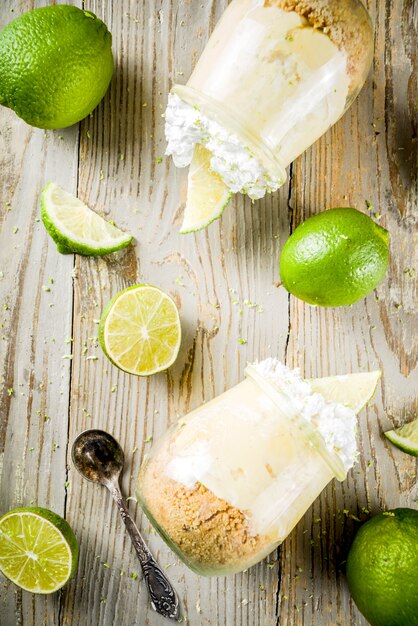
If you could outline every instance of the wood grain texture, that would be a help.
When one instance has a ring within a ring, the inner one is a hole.
[[[416,56],[413,27],[417,5],[411,0],[373,0],[368,4],[376,27],[374,70],[350,112],[293,166],[288,183],[276,194],[256,203],[237,196],[221,220],[202,233],[185,236],[178,235],[187,176],[166,158],[162,116],[172,82],[185,82],[228,1],[86,0],[83,6],[101,16],[113,34],[116,69],[109,92],[94,113],[76,128],[48,133],[28,127],[8,110],[1,109],[0,254],[0,467],[1,471],[0,514],[17,505],[35,502],[65,515],[79,537],[81,549],[78,573],[64,591],[47,599],[22,593],[0,579],[0,626],[101,626],[156,625],[166,623],[149,608],[136,558],[108,495],[97,486],[82,481],[71,466],[68,447],[83,428],[100,427],[117,436],[126,451],[125,494],[133,496],[141,458],[176,418],[240,381],[247,360],[275,355],[312,377],[381,367],[385,375],[375,401],[360,416],[361,461],[343,484],[331,483],[277,553],[253,569],[232,578],[203,579],[188,571],[153,532],[133,500],[129,504],[155,555],[167,570],[180,595],[186,623],[195,626],[365,626],[366,622],[350,600],[343,573],[345,555],[359,520],[385,507],[415,506],[417,463],[385,442],[381,431],[413,417],[416,374],[415,294],[413,232],[416,203],[416,81]],[[366,211],[366,198],[391,234],[391,266],[388,278],[367,299],[347,309],[313,309],[276,288],[280,251],[290,232],[305,218],[330,206],[353,206]],[[149,281],[172,295],[181,310],[183,340],[179,358],[169,372],[142,381],[116,370],[97,347],[97,322],[108,299],[124,286]],[[135,246],[103,260],[59,256],[38,221],[39,191],[48,180],[54,180],[135,235]],[[0,7],[1,25],[15,15],[48,2],[6,1]]]
[[[41,190],[48,180],[55,180],[75,193],[78,162],[78,128],[73,128],[62,132],[31,129],[10,111],[2,107],[0,114],[1,179],[0,184],[1,228],[0,262],[1,277],[0,284],[1,328],[0,361],[0,498],[1,514],[16,506],[32,503],[48,507],[64,515],[66,453],[68,420],[70,361],[62,357],[70,351],[64,340],[71,336],[73,295],[71,275],[74,259],[56,254],[39,219],[39,200]],[[6,626],[17,624],[58,624],[58,598],[35,596],[22,592],[2,579],[0,585],[0,624]],[[21,2],[18,10],[15,2],[6,1],[1,4],[0,21],[2,26],[18,13],[34,7],[32,2]]]

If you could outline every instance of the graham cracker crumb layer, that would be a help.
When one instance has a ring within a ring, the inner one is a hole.
[[[204,571],[202,573],[213,573],[237,569],[244,569],[258,559],[257,555],[265,556],[272,539],[252,534],[248,520],[243,512],[221,499],[199,482],[190,489],[162,474],[151,461],[140,478],[141,499],[152,516],[193,566]]]

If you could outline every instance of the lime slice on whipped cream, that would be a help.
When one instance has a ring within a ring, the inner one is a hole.
[[[201,145],[196,144],[189,170],[187,200],[185,209],[183,223],[180,232],[184,234],[197,231],[206,227],[221,216],[232,195],[231,192],[218,174],[211,169],[210,161],[212,156],[211,152]]]
[[[129,245],[133,237],[119,229],[93,211],[79,199],[68,193],[55,183],[49,183],[43,190],[41,200],[41,214],[43,222],[48,232],[57,245],[58,251],[62,253],[76,253],[87,256],[102,256],[122,249]]]
[[[370,372],[357,373],[314,379],[310,379],[309,382],[313,391],[321,394],[326,400],[340,403],[351,408],[356,414],[364,407],[374,394],[382,372],[378,370]]]

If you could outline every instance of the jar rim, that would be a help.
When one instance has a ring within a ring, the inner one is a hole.
[[[250,364],[245,368],[245,375],[258,385],[269,397],[277,407],[287,415],[288,419],[295,423],[306,438],[315,448],[331,470],[338,481],[343,482],[347,475],[347,471],[338,455],[327,448],[325,441],[320,433],[308,421],[304,419],[297,413],[290,397],[257,372],[256,368]]]
[[[272,147],[262,140],[251,130],[247,128],[244,123],[235,112],[230,111],[226,105],[222,104],[222,106],[214,99],[206,94],[187,85],[183,85],[175,84],[171,91],[181,99],[193,106],[197,105],[210,119],[216,121],[236,135],[244,146],[249,146],[251,150],[271,175],[282,185],[286,182],[287,178],[286,170],[277,159],[274,154]]]

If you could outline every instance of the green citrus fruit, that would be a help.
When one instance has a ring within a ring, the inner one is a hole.
[[[388,512],[379,514],[368,521],[359,529],[351,546],[347,561],[347,578],[350,591],[357,606],[372,626],[418,626],[418,595],[417,591],[418,569],[418,510],[406,508],[399,508]]]
[[[50,183],[42,190],[41,205],[41,214],[44,225],[57,246],[58,251],[62,253],[76,253],[87,256],[102,256],[122,249],[129,245],[133,237],[117,228],[111,223],[103,219],[77,198],[66,192],[55,183]]]
[[[180,233],[184,234],[197,231],[206,227],[221,216],[232,195],[220,176],[211,169],[210,163],[212,155],[206,148],[197,143],[194,150],[193,157],[189,170],[188,181],[187,201],[184,214],[184,218]]]
[[[89,114],[103,98],[111,79],[113,71],[113,60],[111,48],[111,36],[105,24],[92,13],[70,5],[56,5],[36,9],[25,13],[8,24],[0,33],[0,104],[13,109],[17,115],[33,126],[50,129],[67,127],[78,122]]]
[[[54,512],[38,507],[30,507],[11,510],[0,518],[0,571],[14,583],[23,589],[35,593],[48,594],[58,590],[67,582],[74,572],[77,564],[78,556],[78,545],[77,540],[72,530],[66,521]]]
[[[389,430],[384,433],[387,438],[396,446],[403,451],[413,456],[418,457],[418,417],[416,419],[397,429]]]
[[[377,224],[367,215],[352,208],[335,208],[311,217],[301,224],[289,238],[284,246],[280,261],[280,270],[281,280],[286,289],[295,296],[313,305],[330,306],[350,305],[364,297],[377,286],[385,274],[388,264],[389,233]]]
[[[125,372],[140,376],[148,376],[165,370],[173,364],[177,357],[181,341],[181,328],[178,310],[174,302],[169,296],[159,289],[150,285],[142,284],[128,288],[118,293],[109,303],[102,314],[99,326],[99,338],[102,349],[111,362]]]

